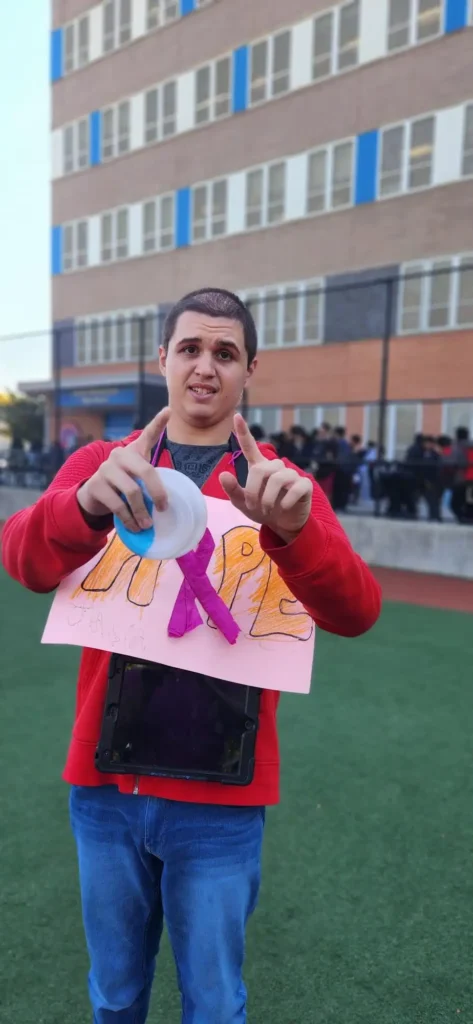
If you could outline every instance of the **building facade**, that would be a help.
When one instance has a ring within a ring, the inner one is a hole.
[[[60,365],[63,428],[116,437],[131,430],[136,410],[139,321],[132,318],[145,316],[146,386],[159,405],[165,398],[156,363],[161,315],[182,293],[209,283],[237,291],[250,303],[260,331],[260,365],[249,390],[250,417],[272,432],[297,421],[311,428],[324,418],[372,438],[376,433],[383,336],[389,333],[387,444],[390,455],[401,450],[416,429],[437,433],[473,420],[473,0],[351,0],[330,4],[325,0],[144,0],[53,0],[51,54],[52,104],[52,235],[53,314]]]

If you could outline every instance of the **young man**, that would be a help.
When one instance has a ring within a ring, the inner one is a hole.
[[[71,818],[78,849],[84,923],[91,964],[89,987],[95,1024],[141,1024],[146,1020],[155,961],[165,919],[176,961],[184,1024],[244,1024],[246,995],[242,978],[245,926],[257,900],[265,806],[278,802],[277,692],[263,690],[259,709],[254,778],[247,787],[175,778],[100,774],[94,764],[106,692],[109,655],[96,650],[84,650],[79,675],[76,720],[64,776],[71,785]],[[320,628],[348,637],[362,634],[374,624],[380,612],[380,590],[371,573],[352,548],[318,486],[265,445],[257,445],[241,417],[234,417],[244,387],[256,368],[256,331],[251,315],[235,295],[218,289],[207,289],[187,295],[170,310],[159,361],[168,386],[169,406],[145,430],[118,443],[95,442],[72,455],[38,503],[14,516],[3,529],[3,559],[8,572],[32,591],[52,591],[69,572],[84,564],[105,545],[115,512],[132,531],[147,527],[149,520],[137,479],[144,480],[158,509],[166,506],[166,491],[149,462],[166,425],[167,432],[159,447],[159,466],[172,466],[193,478],[205,494],[229,501],[261,525],[260,542],[294,596],[301,602]],[[230,448],[233,430],[248,467],[246,485],[238,482]],[[164,713],[176,729],[176,717],[186,723],[187,706],[181,694]],[[257,689],[258,679],[248,681]]]

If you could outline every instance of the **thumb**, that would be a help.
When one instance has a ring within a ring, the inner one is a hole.
[[[235,477],[229,472],[222,472],[219,477],[220,483],[224,491],[227,495],[232,504],[240,510],[245,511],[246,507],[244,490],[240,485]]]
[[[152,419],[142,431],[139,437],[134,443],[135,448],[147,459],[150,457],[152,450],[157,443],[170,417],[170,411],[169,407],[165,407]]]

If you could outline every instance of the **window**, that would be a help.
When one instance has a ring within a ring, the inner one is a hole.
[[[207,65],[199,69],[196,74],[196,99],[195,118],[196,124],[206,123],[210,120],[211,108],[211,66]]]
[[[220,236],[225,235],[226,231],[227,203],[227,181],[225,179],[212,182],[211,191],[211,215],[210,233],[213,238]]]
[[[466,427],[473,434],[473,402],[453,402],[451,403],[445,403],[443,407],[443,432],[450,437],[454,437],[456,430],[460,427]]]
[[[87,328],[85,323],[79,322],[76,325],[76,357],[75,361],[77,365],[82,365],[86,364],[88,360],[87,349]]]
[[[89,359],[90,363],[98,363],[100,360],[100,326],[98,320],[91,320],[89,328]]]
[[[214,108],[214,117],[217,118],[229,115],[231,111],[231,62],[230,57],[225,57],[215,63],[215,69]]]
[[[334,29],[334,13],[331,11],[314,19],[313,28],[312,73],[313,80],[317,80],[329,76],[333,71],[333,51]]]
[[[408,176],[408,190],[430,186],[432,179],[434,134],[434,117],[428,117],[411,122]]]
[[[299,333],[299,295],[290,286],[285,290],[282,302],[282,345],[292,345],[297,344]]]
[[[312,282],[298,282],[284,286],[271,288],[246,294],[244,300],[254,318],[261,346],[267,348],[278,346],[312,344],[321,342],[322,336],[321,318],[322,304],[321,280]]]
[[[272,42],[271,94],[272,98],[285,93],[289,90],[290,79],[289,81],[291,34],[288,30],[274,36]]]
[[[267,220],[269,224],[279,223],[284,219],[285,197],[286,166],[285,161],[269,166],[268,179],[268,201]]]
[[[323,298],[323,293],[319,290],[321,287],[321,282],[310,282],[304,290],[301,297],[302,307],[302,332],[301,343],[308,344],[320,343],[322,339],[322,328],[321,321]]]
[[[76,266],[80,268],[86,267],[88,264],[88,220],[78,221],[76,228]]]
[[[102,325],[102,356],[103,362],[110,362],[113,358],[113,345],[114,325],[112,320],[108,318],[105,318]]]
[[[468,176],[473,175],[473,104],[469,104],[465,109],[464,133],[463,144],[462,176]]]
[[[164,138],[174,135],[176,131],[176,81],[171,81],[164,84],[162,88],[163,107],[162,110],[162,133]]]
[[[146,144],[154,143],[158,140],[159,134],[159,93],[158,88],[153,88],[146,93],[145,98],[145,140]]]
[[[339,13],[337,58],[337,70],[341,71],[354,66],[358,64],[359,28],[359,0],[351,0],[353,1],[341,7]]]
[[[157,242],[156,206],[156,200],[147,201],[143,206],[143,252],[153,252],[156,250]]]
[[[140,358],[141,339],[143,336],[143,354],[145,359],[153,358],[156,352],[156,315],[153,313],[145,313],[141,311],[136,311],[130,316],[131,338],[131,342],[130,355],[132,360],[136,361]]]
[[[250,228],[261,227],[263,220],[263,169],[259,169],[247,172],[246,179],[246,229]]]
[[[416,33],[416,43],[431,38],[440,34],[441,30],[442,16],[442,0],[417,0]]]
[[[379,405],[370,405],[365,406],[364,415],[364,435],[365,441],[377,442],[379,434]]]
[[[88,15],[86,15],[78,20],[78,66],[81,67],[85,66],[89,61],[89,19]]]
[[[85,220],[64,225],[63,238],[63,268],[65,272],[71,271],[88,266],[88,222]]]
[[[174,247],[174,194],[166,196],[162,196],[160,200],[160,214],[159,237],[160,247],[161,251]]]
[[[64,272],[70,271],[74,269],[74,229],[72,224],[65,224],[63,232],[63,268]]]
[[[126,360],[127,354],[127,322],[124,315],[122,314],[117,316],[116,323],[116,357],[118,361]]]
[[[319,427],[324,423],[329,423],[332,428],[339,426],[345,426],[346,418],[346,410],[345,406],[340,406],[328,405],[326,406],[303,406],[295,409],[295,422],[309,432]],[[372,409],[376,411],[377,407],[372,407],[366,406],[365,413]]]
[[[89,162],[89,132],[88,119],[83,117],[77,124],[77,168],[82,169],[88,166]]]
[[[114,50],[115,46],[115,0],[105,0],[103,7],[103,51],[106,53]]]
[[[456,323],[460,326],[473,325],[473,269],[466,268],[473,268],[473,254],[460,258],[459,265],[458,297],[456,315]]]
[[[74,125],[68,125],[63,132],[63,160],[64,174],[68,174],[74,171]]]
[[[447,260],[432,261],[430,269],[434,274],[427,279],[428,291],[428,327],[437,329],[449,326],[451,319],[451,297],[453,280],[454,276],[452,271],[451,262],[448,258]]]
[[[122,259],[128,256],[128,208],[123,208],[116,213],[116,259]]]
[[[279,431],[281,422],[281,409],[273,407],[264,407],[256,409],[250,410],[250,416],[252,424],[257,424],[261,426],[266,436],[268,437]]]
[[[224,235],[226,230],[227,185],[226,178],[207,184],[200,185],[193,189],[193,206],[192,221],[193,241],[197,242]]]
[[[263,102],[267,97],[268,50],[268,41],[264,40],[251,46],[251,77],[250,100],[251,105]]]
[[[120,0],[120,10],[119,33],[119,46],[124,45],[132,40],[132,23],[131,0]]]
[[[114,108],[109,108],[103,111],[102,124],[102,159],[105,160],[113,158],[115,154],[115,112]]]
[[[118,154],[122,154],[128,152],[130,148],[130,101],[127,100],[119,104],[118,109]]]
[[[176,20],[179,16],[179,0],[161,0],[162,4],[163,18],[163,24],[167,24],[172,21]]]
[[[151,31],[161,26],[161,0],[147,0],[147,19],[146,23],[147,31]]]
[[[67,74],[75,70],[75,23],[71,23],[66,25],[64,33],[64,73]]]
[[[207,236],[207,215],[208,193],[207,185],[202,185],[193,189],[192,195],[193,199],[192,222],[192,233],[193,241],[196,242],[205,240]]]
[[[307,213],[317,213],[326,210],[327,201],[326,197],[327,191],[327,172],[328,150],[317,150],[309,155],[308,182],[307,207]]]
[[[417,403],[395,405],[389,406],[388,423],[388,436],[387,453],[389,458],[403,459],[407,449],[412,443],[414,436],[418,432],[421,420],[421,408]]]
[[[331,195],[331,204],[332,208],[337,208],[350,205],[352,197],[352,174],[353,152],[353,143],[351,142],[337,144],[333,148],[332,174]]]
[[[384,130],[382,134],[382,145],[379,190],[380,196],[387,196],[399,194],[403,189],[405,153],[405,126],[403,125]]]
[[[264,296],[264,301],[262,309],[262,341],[263,347],[268,348],[277,346],[279,342],[280,332],[280,322],[281,302],[278,290],[267,290]]]
[[[400,305],[400,333],[415,333],[422,330],[423,317],[422,312],[424,285],[424,279],[422,275],[424,271],[424,264],[420,262],[405,265],[401,270],[402,275]]]
[[[390,0],[388,24],[388,51],[392,52],[409,45],[411,38],[412,10],[412,4],[413,0]]]
[[[112,236],[113,221],[111,213],[102,214],[101,223],[101,262],[104,263],[112,261],[112,256],[113,234]]]

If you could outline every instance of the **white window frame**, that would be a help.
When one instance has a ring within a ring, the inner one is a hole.
[[[279,406],[272,406],[268,405],[268,406],[252,408],[249,411],[249,417],[250,425],[262,425],[264,412],[268,409],[275,412],[275,429],[270,433],[278,433],[281,431],[282,419],[282,408]]]
[[[420,9],[420,4],[421,0],[410,0],[410,7],[407,25],[405,22],[402,27],[407,26],[407,42],[391,49],[389,45],[390,39],[390,30],[389,26],[391,5],[397,0],[389,0],[388,7],[388,17],[386,41],[387,53],[387,57],[392,54],[401,52],[409,48],[431,42],[435,39],[443,35],[443,31],[445,7],[445,0],[438,0],[438,6],[440,7],[439,22],[439,28],[437,32],[424,38],[419,38],[418,32],[420,20],[422,16]]]
[[[336,74],[341,74],[352,71],[358,67],[360,62],[360,44],[361,22],[361,6],[362,0],[348,0],[336,8],[337,13],[335,31],[335,63],[334,65]],[[343,12],[355,4],[357,5],[358,34],[355,40],[356,46],[355,50],[356,56],[354,62],[345,67],[340,67],[340,61],[341,55],[344,51],[353,49],[353,43],[347,44],[342,49],[340,39]]]
[[[75,172],[76,166],[76,136],[75,123],[67,125],[62,129],[62,150],[63,174],[67,176]],[[66,140],[70,140],[71,145],[70,162],[69,162],[69,154],[67,153]]]
[[[174,204],[175,202],[174,193],[170,192],[162,195],[145,200],[142,204],[142,239],[141,250],[143,255],[148,256],[153,254],[172,250],[175,246],[174,223]],[[145,207],[149,204],[154,204],[154,245],[145,249],[146,234],[145,236]],[[170,240],[169,244],[163,244],[164,229],[163,226],[163,206],[171,200],[171,225],[170,230],[166,229],[166,235],[170,234]]]
[[[153,361],[158,358],[158,312],[155,306],[126,309],[120,309],[94,315],[90,315],[78,318],[74,323],[74,366],[117,365],[136,362],[136,357],[133,353],[134,340],[133,333],[134,326],[142,318],[153,324],[154,330],[151,339],[151,344],[145,354],[146,360]],[[90,361],[91,338],[91,329],[94,325],[98,329],[98,359],[93,362]],[[111,327],[112,335],[111,358],[104,359],[104,328],[108,323]],[[124,324],[124,353],[122,357],[118,353],[118,326]],[[79,358],[80,350],[79,339],[81,335],[84,341],[84,359]],[[149,339],[145,338],[145,345]]]
[[[463,112],[462,141],[462,160],[461,179],[467,179],[473,176],[473,140],[470,148],[466,146],[466,131],[468,114],[470,110],[473,122],[473,102],[469,102],[464,105]],[[467,173],[464,170],[465,163],[468,157],[472,162],[472,171]],[[473,0],[472,1],[472,12],[473,10]]]
[[[273,99],[277,99],[281,96],[286,95],[291,91],[290,76],[292,53],[292,39],[291,26],[283,27],[272,34],[252,41],[249,45],[249,64],[248,103],[249,107],[254,107]],[[264,97],[257,100],[252,100],[253,77],[253,49],[266,43],[266,66],[264,78]],[[289,54],[287,71],[273,73],[275,40],[287,32],[289,36]],[[274,92],[275,75],[279,77],[287,73],[287,89],[280,92]]]
[[[193,245],[198,245],[208,241],[217,240],[226,236],[227,232],[228,210],[228,180],[225,175],[207,182],[200,182],[193,186],[191,190],[192,195],[191,208],[191,236]],[[224,218],[216,217],[214,209],[214,191],[216,186],[225,184],[225,211]],[[205,201],[204,216],[196,222],[194,215],[194,195],[197,190],[204,192]],[[215,232],[216,222],[219,223],[223,219],[223,231]],[[196,228],[197,224],[201,233],[200,237],[196,237]]]
[[[308,173],[311,156],[325,154],[326,168],[325,178],[324,207],[319,210],[309,210],[309,172],[307,179],[307,187],[305,209],[305,217],[319,216],[326,213],[349,209],[353,206],[355,180],[354,170],[355,164],[355,140],[352,136],[327,145],[314,148],[308,152]],[[335,161],[335,150],[346,145],[351,145],[350,188],[350,197],[348,203],[333,205],[335,183],[334,179]]]
[[[117,48],[117,24],[118,20],[117,15],[117,0],[104,0],[102,8],[102,15],[103,19],[102,30],[102,50],[104,55],[114,52]],[[110,32],[106,30],[106,13],[108,9],[112,12],[113,18],[113,26]]]
[[[448,409],[457,406],[465,406],[469,407],[469,414],[462,414],[462,422],[460,425],[468,428],[470,432],[470,436],[473,436],[473,401],[451,400],[442,403],[441,433],[445,435],[452,436],[449,432],[448,415]],[[453,428],[452,432],[457,428]]]
[[[72,74],[77,68],[77,25],[75,20],[66,24],[63,29],[64,49],[64,60],[63,62],[64,76]],[[70,51],[67,44],[69,33],[72,35],[72,47]]]
[[[121,157],[130,151],[131,147],[131,123],[132,117],[131,100],[127,98],[121,101],[117,104],[115,116],[115,152],[117,157]],[[122,131],[120,126],[121,112],[126,110],[127,127],[126,131]]]
[[[100,215],[100,265],[106,265],[116,262],[122,262],[130,258],[130,207],[126,204],[114,209],[103,211]],[[105,217],[110,217],[111,229],[110,252],[111,254],[110,259],[103,259],[103,222]],[[118,238],[118,223],[120,214],[126,213],[127,221],[126,242],[120,242]],[[126,245],[126,251],[119,255],[118,253],[119,245]]]
[[[294,407],[294,425],[301,426],[301,411],[309,408],[313,412],[312,420],[312,424],[309,428],[305,427],[308,432],[320,428],[325,419],[329,417],[329,412],[327,415],[327,409],[332,409],[337,410],[337,421],[330,424],[335,428],[339,426],[346,427],[346,405],[339,405],[335,403],[330,403],[326,406],[318,405],[305,405]]]
[[[287,162],[286,158],[273,160],[269,163],[256,166],[247,169],[245,173],[245,232],[250,232],[258,230],[262,230],[268,227],[277,227],[285,222],[285,206],[287,190]],[[248,205],[247,204],[248,175],[255,172],[262,172],[262,219],[261,223],[257,225],[247,226]],[[269,221],[269,191],[270,169],[283,164],[284,170],[284,192],[282,204],[282,216],[279,220]]]
[[[217,120],[230,116],[232,112],[231,108],[232,88],[232,64],[231,53],[222,55],[217,59],[199,66],[195,71],[194,127],[203,126]],[[228,65],[228,93],[217,93],[217,68],[225,61]],[[208,97],[198,103],[197,94],[197,83],[199,74],[206,71],[208,75],[209,87]],[[221,112],[217,110],[224,101],[226,105],[225,110]],[[198,118],[201,112],[206,113],[207,117]]]
[[[144,125],[144,146],[152,145],[159,141],[161,137],[161,91],[158,84],[146,90],[144,94],[144,105],[143,109]],[[147,98],[153,94],[156,101],[156,119],[148,120],[147,115]],[[148,135],[153,137],[147,138]]]
[[[177,94],[177,78],[171,78],[161,83],[159,88],[160,96],[160,139],[164,140],[168,138],[172,138],[177,132],[178,95]],[[173,115],[165,115],[164,109],[165,95],[165,91],[168,86],[173,86],[174,94],[174,111]],[[167,123],[172,117],[173,121],[173,131],[166,131]]]
[[[378,156],[377,181],[377,193],[380,201],[389,200],[398,196],[419,192],[433,187],[433,176],[435,157],[436,135],[437,124],[436,117],[437,111],[430,111],[411,119],[397,122],[383,126],[381,130],[381,137]],[[409,187],[410,158],[413,129],[417,123],[429,119],[433,120],[433,134],[431,156],[431,179],[429,183],[419,186]],[[381,189],[382,156],[383,148],[383,138],[385,133],[396,128],[404,128],[401,174],[401,186],[399,191],[382,196]]]
[[[89,151],[90,147],[89,130],[89,119],[85,117],[78,120],[75,125],[75,159],[74,161],[75,165],[74,169],[78,171],[86,169],[89,165]],[[85,150],[83,150],[81,154],[80,144],[80,128],[81,124],[85,125],[86,141]],[[81,162],[81,155],[86,159]]]
[[[317,278],[304,281],[299,281],[273,285],[262,288],[247,288],[241,294],[242,301],[248,304],[257,328],[259,346],[260,350],[289,349],[322,345],[324,336],[325,296],[325,278]],[[305,304],[307,293],[318,291],[319,301],[319,308],[318,339],[305,339]],[[298,304],[296,321],[297,329],[297,336],[294,342],[284,343],[284,298],[297,298]],[[266,326],[266,309],[272,303],[276,304],[276,323],[270,327],[276,332],[276,340],[274,344],[266,344],[265,334]]]
[[[87,269],[88,265],[88,240],[89,226],[87,218],[80,218],[80,219],[68,222],[63,225],[63,237],[64,241],[63,256],[63,272],[67,274],[75,272],[79,270]],[[85,247],[79,251],[79,227],[84,225],[86,226],[86,232]],[[66,237],[69,233],[71,238],[70,257],[70,265],[66,265],[66,247],[65,243]]]
[[[330,8],[320,12],[313,18],[312,27],[311,54],[311,82],[317,82],[323,81],[332,76],[336,73],[336,43],[338,36],[338,8]],[[331,18],[331,50],[327,55],[330,61],[330,66],[329,70],[326,74],[315,76],[314,71],[316,60],[314,53],[315,45],[315,41],[317,37],[317,23],[326,18]]]
[[[112,104],[102,109],[101,113],[102,117],[102,128],[101,151],[101,159],[103,163],[108,162],[116,158],[117,154],[117,104]],[[110,146],[111,152],[106,154],[105,151],[105,134],[104,127],[105,118],[109,113],[111,116],[112,129]]]
[[[470,265],[473,269],[473,252],[466,251],[459,254],[449,255],[441,255],[428,259],[413,260],[401,265],[400,270],[398,314],[397,334],[405,336],[424,333],[431,334],[441,333],[454,330],[470,330],[473,326],[473,316],[471,321],[459,322],[459,313],[461,290],[461,268],[463,264]],[[450,269],[449,316],[446,325],[431,326],[429,322],[431,310],[432,278],[429,274],[436,264],[449,263]],[[421,294],[419,306],[419,327],[415,329],[405,329],[402,324],[404,308],[403,303],[404,287],[402,279],[405,275],[409,276],[409,268],[420,265],[424,275],[421,279]]]
[[[77,19],[77,28],[76,32],[77,38],[77,66],[79,69],[88,65],[90,61],[90,27],[89,12],[86,12]],[[81,32],[81,28],[84,24],[86,26],[87,44],[81,44],[80,38]]]
[[[400,461],[404,458],[409,445],[412,444],[415,434],[419,433],[422,429],[423,407],[422,402],[393,402],[388,404],[386,422],[385,440],[386,456],[388,460],[396,459]],[[410,439],[403,450],[398,453],[396,448],[397,422],[397,412],[399,407],[407,407],[405,406],[414,408],[415,416],[414,428]]]

